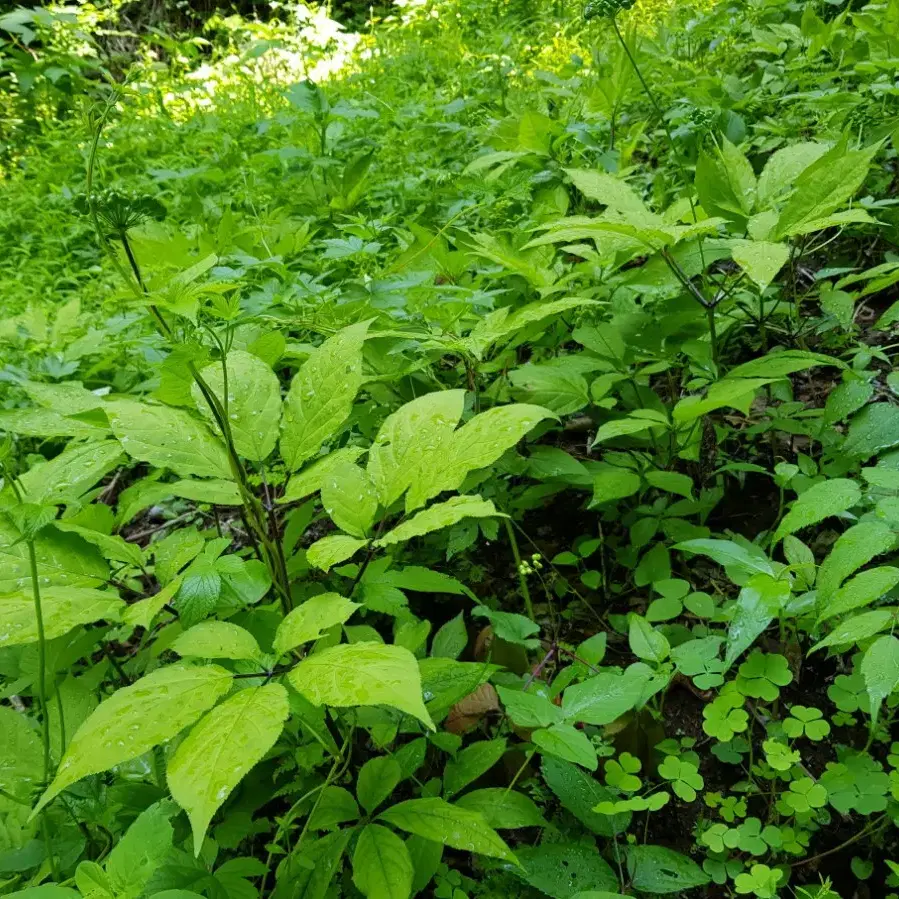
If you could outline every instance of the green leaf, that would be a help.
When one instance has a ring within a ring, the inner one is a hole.
[[[284,504],[298,501],[313,493],[319,491],[332,474],[344,464],[355,462],[365,451],[360,447],[346,447],[335,450],[316,460],[291,477],[283,495],[277,502]]]
[[[641,433],[654,427],[664,426],[664,423],[653,419],[632,417],[634,418],[625,418],[605,423],[598,428],[592,446],[595,446],[602,442],[624,436],[628,436]]]
[[[445,797],[450,797],[487,772],[498,762],[505,752],[507,744],[503,737],[491,740],[480,740],[459,751],[446,765],[443,776]]]
[[[750,647],[782,610],[790,597],[790,583],[786,580],[778,580],[766,574],[756,574],[747,583],[739,593],[728,629],[726,643],[725,664],[728,668],[744,651]]]
[[[98,415],[96,421],[89,421],[68,417],[46,409],[14,409],[12,410],[0,410],[0,432],[37,437],[66,437],[96,439],[101,439],[107,436],[110,429],[104,415]]]
[[[847,577],[877,556],[892,549],[896,542],[896,537],[892,529],[884,523],[875,521],[856,524],[842,533],[821,565],[816,582],[819,600],[825,602],[829,600]]]
[[[631,650],[637,658],[659,664],[668,657],[670,650],[669,642],[662,633],[654,629],[646,619],[636,614],[631,614],[629,626],[629,643]]]
[[[535,746],[542,752],[582,766],[592,771],[596,769],[598,765],[596,749],[584,732],[569,724],[563,723],[557,723],[548,728],[541,728],[532,732],[531,739]]]
[[[625,469],[618,470],[606,470],[598,472],[595,476],[593,482],[593,496],[590,507],[595,507],[604,503],[613,502],[632,495],[640,489],[641,479],[639,474]]]
[[[85,776],[101,772],[141,755],[159,744],[171,739],[215,704],[231,688],[232,676],[228,671],[215,665],[201,666],[172,665],[155,671],[132,684],[117,691],[100,704],[74,735],[60,764],[55,778],[41,798],[33,814],[37,812],[62,791]]]
[[[492,501],[483,499],[476,495],[455,496],[444,502],[435,504],[400,524],[375,542],[375,546],[387,546],[406,541],[450,526],[466,518],[483,518],[500,516]]]
[[[693,479],[687,475],[669,471],[649,471],[644,474],[647,482],[652,486],[663,491],[676,494],[688,499],[693,499]]]
[[[802,142],[779,149],[770,156],[758,179],[757,198],[757,208],[761,210],[771,207],[772,203],[791,189],[797,177],[809,166],[830,149],[827,144],[816,142]]]
[[[789,245],[765,241],[735,240],[731,245],[733,258],[755,284],[763,291],[769,286],[789,258]]]
[[[118,621],[125,606],[115,593],[87,588],[61,587],[42,587],[41,592],[41,603],[44,635],[47,640],[64,635],[77,626],[100,620]],[[6,647],[37,642],[39,638],[34,598],[30,590],[0,596],[0,646]]]
[[[312,597],[292,610],[279,624],[275,637],[273,648],[276,655],[281,656],[299,645],[319,639],[324,632],[335,625],[344,624],[360,605],[332,592]]]
[[[694,420],[722,407],[733,407],[745,412],[751,403],[758,389],[778,378],[767,377],[763,378],[727,378],[712,385],[704,398],[692,396],[680,400],[671,412],[675,422],[686,423]]]
[[[896,608],[885,608],[866,612],[850,618],[837,625],[829,635],[817,643],[809,650],[809,654],[823,648],[831,646],[847,646],[854,645],[875,635],[895,622]]]
[[[872,715],[872,726],[876,724],[882,703],[899,685],[899,639],[891,635],[880,636],[866,651],[861,662],[861,671],[870,700]]]
[[[627,864],[632,886],[639,891],[654,894],[680,893],[709,883],[709,878],[698,865],[689,858],[665,847],[654,845],[631,846],[627,851]]]
[[[414,870],[411,858],[404,842],[390,830],[378,824],[368,824],[362,829],[357,842],[352,860],[354,884],[367,899],[407,899],[411,896]]]
[[[169,820],[177,813],[177,808],[169,799],[153,804],[138,816],[109,854],[105,864],[107,879],[113,896],[140,896],[156,869],[171,851],[175,831]]]
[[[391,506],[408,488],[413,487],[416,492],[426,492],[426,485],[432,474],[429,465],[447,452],[457,424],[463,414],[465,390],[446,390],[426,394],[406,404],[385,419],[369,451],[368,473],[377,490],[381,503],[385,508]]]
[[[194,657],[208,659],[227,659],[238,660],[259,658],[261,651],[253,635],[244,628],[229,622],[210,620],[193,626],[177,637],[169,648],[183,657]]]
[[[847,510],[858,503],[861,498],[861,490],[856,482],[848,479],[835,478],[815,484],[802,493],[795,502],[776,530],[772,542],[776,543],[785,536]]]
[[[393,806],[380,814],[379,819],[385,821],[402,830],[453,848],[510,861],[517,864],[515,857],[502,839],[477,813],[458,807],[438,798],[425,798],[408,800]]]
[[[134,543],[130,543],[116,535],[109,535],[74,524],[65,519],[58,519],[53,522],[53,527],[64,532],[74,534],[89,543],[98,548],[104,557],[111,561],[121,562],[138,568],[146,564],[141,547]]]
[[[861,186],[867,175],[871,162],[881,147],[878,143],[864,149],[848,150],[848,136],[844,136],[835,146],[806,168],[796,180],[795,190],[781,212],[775,227],[775,235],[777,239],[800,233],[808,223],[827,217],[850,199]]]
[[[513,446],[542,420],[556,417],[553,413],[541,407],[527,404],[514,404],[492,408],[476,416],[452,434],[448,445],[435,448],[434,454],[427,453],[425,476],[412,485],[406,499],[407,512],[419,508],[429,499],[444,491],[458,489],[469,473],[492,464],[508,449]],[[433,438],[425,432],[415,438],[428,442]]]
[[[864,460],[885,450],[899,445],[899,408],[889,403],[874,403],[866,406],[851,419],[848,434],[843,444],[843,451],[849,456]]]
[[[8,706],[0,706],[0,786],[6,793],[19,800],[25,805],[30,805],[34,786],[43,776],[41,743],[38,731],[32,728],[26,715]]]
[[[618,886],[618,880],[612,869],[593,845],[576,843],[570,841],[559,843],[545,842],[537,846],[527,846],[518,850],[517,857],[522,867],[518,874],[526,883],[554,899],[571,899],[583,888],[596,888],[600,890],[615,890]]]
[[[514,724],[520,727],[528,729],[540,727],[548,727],[563,720],[564,716],[562,710],[547,698],[539,693],[524,691],[500,685],[496,689],[506,713]]]
[[[625,831],[631,822],[632,814],[628,812],[611,815],[604,815],[594,811],[595,807],[601,802],[613,800],[616,796],[610,789],[603,785],[581,768],[568,762],[550,757],[544,757],[542,761],[542,771],[544,779],[563,807],[573,814],[585,827],[601,836],[609,838]]]
[[[403,773],[400,765],[394,758],[387,756],[377,756],[370,759],[360,768],[357,780],[356,793],[359,801],[369,815],[390,795],[403,778]]]
[[[444,624],[437,632],[433,638],[430,655],[434,657],[440,657],[452,659],[457,659],[468,645],[468,635],[464,620],[464,613],[460,612],[457,616]]]
[[[107,473],[117,466],[123,459],[122,448],[116,440],[71,445],[52,460],[33,466],[18,478],[24,501],[39,504],[56,504],[76,499],[92,487]]]
[[[701,206],[709,216],[720,216],[730,221],[745,223],[754,206],[756,189],[756,178],[751,165],[742,152],[724,137],[721,147],[714,147],[711,151],[701,150],[697,161],[695,182]]]
[[[322,444],[336,434],[350,414],[354,400],[362,382],[362,350],[370,322],[363,322],[344,328],[312,352],[292,381],[284,406],[281,428],[280,451],[289,471],[296,471],[304,462],[317,454]]]
[[[590,402],[590,396],[587,381],[578,371],[564,365],[564,358],[558,362],[541,364],[528,364],[509,372],[508,377],[513,390],[513,397],[518,400],[539,405],[558,415],[568,415],[580,410]]]
[[[136,460],[148,462],[159,468],[167,468],[182,476],[193,475],[225,479],[231,479],[231,472],[224,444],[200,421],[183,410],[157,405],[146,404],[131,400],[116,400],[108,403],[106,407],[113,432],[127,454]]]
[[[820,621],[863,607],[882,598],[899,583],[899,568],[883,566],[864,571],[854,577],[837,590],[833,597],[824,607],[819,616]]]
[[[226,403],[222,362],[216,362],[201,369],[200,374],[223,408],[227,409],[228,424],[238,454],[253,461],[261,461],[267,458],[275,447],[278,437],[281,409],[280,388],[276,374],[258,356],[239,350],[233,350],[228,353],[226,362],[228,386]],[[194,383],[191,389],[193,400],[198,410],[212,427],[217,430],[215,419],[198,384]]]
[[[565,174],[570,178],[575,187],[589,199],[602,204],[614,211],[625,215],[629,213],[639,216],[646,216],[648,211],[644,203],[630,186],[623,180],[599,170],[570,169],[564,169]]]
[[[781,378],[793,373],[821,366],[837,367],[843,369],[847,366],[836,357],[799,350],[784,350],[767,354],[736,367],[729,372],[726,380],[746,378],[763,377],[774,379]]]
[[[361,548],[368,545],[370,541],[341,534],[332,534],[320,539],[307,548],[307,559],[310,565],[321,570],[328,571],[331,567],[349,559]]]
[[[321,499],[326,512],[338,527],[355,537],[364,538],[371,528],[378,508],[378,499],[374,486],[363,469],[351,462],[344,461],[333,466],[321,486]]]
[[[417,719],[430,729],[435,729],[422,700],[421,677],[417,662],[412,653],[402,647],[371,642],[361,642],[356,644],[335,646],[309,656],[289,672],[288,677],[295,689],[316,705],[351,707],[366,705],[385,705],[396,708]]]
[[[734,541],[702,538],[698,538],[675,544],[674,549],[707,556],[726,569],[733,569],[741,575],[750,576],[759,573],[773,575],[774,569],[762,550],[753,552]]]
[[[546,827],[547,823],[534,801],[524,794],[505,788],[486,788],[467,793],[458,799],[455,804],[458,808],[462,808],[480,814],[489,826],[496,829],[516,829],[526,827]]]
[[[574,723],[584,723],[600,726],[610,724],[638,704],[649,676],[647,666],[631,666],[622,673],[606,670],[564,690],[562,708],[567,721]]]
[[[277,741],[289,712],[288,693],[280,684],[271,683],[263,686],[244,689],[204,716],[179,746],[167,766],[167,781],[173,797],[187,812],[192,826],[195,855],[199,855],[209,823],[217,810],[247,773],[259,762]]]

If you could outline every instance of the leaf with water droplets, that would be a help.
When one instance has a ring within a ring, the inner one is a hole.
[[[354,851],[352,863],[354,884],[367,899],[409,899],[412,893],[414,867],[405,843],[389,829],[377,824],[367,824],[361,832]]]
[[[217,665],[191,666],[179,664],[159,669],[114,693],[102,703],[79,728],[70,742],[53,781],[41,798],[32,815],[36,813],[62,791],[85,776],[101,772],[141,755],[161,743],[168,741],[210,709],[231,687],[232,674]]]
[[[339,707],[351,707],[369,705],[386,705],[409,714],[430,728],[434,726],[423,702],[421,676],[416,658],[410,651],[400,646],[370,642],[362,642],[331,647],[308,657],[289,672],[288,677],[293,687],[314,704]]]
[[[277,741],[289,711],[288,693],[283,686],[274,683],[242,690],[203,717],[179,746],[167,766],[167,779],[173,798],[187,811],[193,831],[195,854],[199,854],[210,821],[217,810],[247,773],[259,762]]]
[[[389,508],[410,486],[424,484],[433,476],[433,460],[448,449],[457,424],[463,413],[465,390],[458,389],[438,391],[421,396],[404,405],[385,419],[369,452],[368,473],[376,487],[382,505]],[[423,488],[415,487],[416,492]]]
[[[271,453],[277,443],[281,410],[281,400],[278,380],[271,368],[255,355],[238,350],[227,353],[226,367],[228,388],[225,392],[225,371],[220,361],[204,367],[200,374],[227,413],[228,423],[238,455],[254,461],[262,461]],[[197,383],[192,386],[192,395],[198,410],[216,431],[218,430],[213,414]]]
[[[355,537],[364,538],[372,527],[378,507],[378,499],[374,486],[365,471],[350,461],[345,461],[335,465],[321,487],[321,499],[326,512],[340,529]]]
[[[848,479],[836,478],[821,482],[810,487],[800,495],[778,527],[771,543],[775,543],[787,535],[832,516],[840,514],[855,505],[861,499],[861,490],[856,482]]]
[[[370,322],[363,322],[345,328],[327,340],[311,354],[293,380],[284,403],[280,447],[282,456],[289,470],[294,471],[318,452],[322,444],[335,434],[350,414],[353,402],[362,382],[362,349]]]
[[[282,504],[298,501],[321,489],[328,478],[342,465],[346,462],[355,462],[365,451],[360,447],[345,447],[333,451],[309,464],[303,470],[292,476],[286,487],[284,495],[277,501]]]
[[[26,715],[6,706],[0,706],[0,786],[5,792],[22,801],[30,803],[32,792],[43,776],[41,760],[41,744],[37,731],[32,728]]]
[[[127,454],[133,458],[150,463],[159,468],[167,468],[182,476],[200,476],[229,479],[231,472],[224,444],[200,421],[184,410],[138,402],[133,400],[115,400],[106,405],[113,431]]]
[[[335,593],[331,592],[312,597],[291,611],[279,624],[274,641],[274,653],[281,655],[302,644],[318,639],[325,630],[337,624],[342,624],[349,619],[359,605]]]
[[[71,445],[52,460],[35,465],[18,478],[26,503],[59,503],[79,497],[92,487],[124,458],[118,441],[106,441]]]
[[[169,648],[183,657],[242,660],[260,658],[261,651],[253,635],[245,629],[231,622],[208,620],[191,627],[177,637]]]
[[[435,504],[399,525],[375,542],[375,546],[386,546],[406,541],[415,537],[448,527],[466,518],[480,518],[500,516],[492,501],[483,499],[476,495],[454,496],[445,502]]]
[[[512,852],[499,835],[488,825],[479,813],[458,807],[440,798],[410,799],[393,806],[384,811],[378,818],[410,833],[461,850],[506,860],[518,864]]]
[[[314,567],[327,571],[332,567],[350,558],[362,547],[368,545],[369,541],[342,534],[332,534],[320,539],[307,548],[307,561]]]
[[[115,593],[88,588],[48,587],[41,590],[41,603],[44,635],[47,640],[66,634],[76,626],[100,620],[118,621],[125,604]],[[33,593],[29,589],[0,597],[0,648],[37,642],[39,638]]]

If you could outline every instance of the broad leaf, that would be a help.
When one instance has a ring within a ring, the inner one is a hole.
[[[400,524],[381,538],[375,541],[375,546],[386,546],[407,541],[415,537],[448,527],[466,518],[477,518],[496,517],[500,515],[492,501],[476,496],[465,495],[453,497],[445,502],[435,504]]]
[[[330,476],[346,462],[355,462],[365,451],[360,447],[345,447],[333,451],[309,464],[299,472],[293,475],[288,483],[283,496],[277,501],[281,504],[298,501],[315,492],[319,491]]]
[[[289,711],[287,690],[278,683],[241,690],[202,718],[179,746],[167,766],[167,779],[173,798],[187,811],[193,831],[195,856],[199,854],[209,824],[216,811],[246,774],[258,763],[277,741]]]
[[[615,890],[618,886],[618,879],[610,866],[592,843],[578,843],[572,840],[560,842],[545,842],[536,846],[524,846],[518,850],[517,857],[522,867],[518,875],[531,886],[554,899],[571,899],[585,887],[601,890]]]
[[[516,829],[524,827],[546,827],[547,823],[534,801],[524,794],[505,788],[486,788],[466,793],[455,802],[456,807],[480,814],[489,826],[498,829]]]
[[[407,899],[411,896],[414,871],[413,864],[405,843],[389,829],[377,824],[368,824],[361,830],[352,858],[353,882],[366,899]]]
[[[86,588],[62,587],[42,587],[41,592],[41,602],[44,636],[49,640],[67,633],[76,626],[101,620],[118,621],[126,605],[115,593]],[[38,631],[35,604],[31,590],[0,596],[0,647],[38,642]]]
[[[321,487],[321,499],[325,510],[337,526],[354,537],[364,538],[373,524],[378,507],[378,499],[374,486],[365,471],[352,462],[344,461],[333,466]]]
[[[167,468],[182,476],[196,475],[215,478],[230,479],[231,472],[224,444],[200,421],[183,410],[159,405],[146,404],[131,400],[117,400],[107,403],[106,408],[113,432],[127,454],[137,460],[148,462],[159,468]]]
[[[837,590],[821,611],[818,619],[822,621],[868,605],[882,598],[899,583],[899,567],[882,566],[859,573]]]
[[[733,258],[756,285],[763,291],[770,285],[779,271],[786,263],[789,257],[789,247],[785,244],[762,241],[739,240],[732,242],[732,252]]]
[[[636,706],[639,702],[647,681],[646,665],[641,668],[628,668],[622,675],[615,671],[604,671],[577,684],[572,685],[564,691],[562,707],[566,720],[572,723],[585,723],[598,726],[610,724]]]
[[[18,478],[25,502],[38,503],[59,503],[78,498],[97,483],[103,476],[123,460],[122,448],[116,440],[72,445],[50,461],[34,466]]]
[[[455,806],[438,797],[408,800],[393,806],[380,814],[379,819],[409,833],[461,850],[515,862],[515,858],[505,843],[478,813]]]
[[[377,756],[370,759],[360,768],[357,780],[356,794],[359,801],[369,815],[390,795],[403,778],[403,772],[398,762],[390,756]]]
[[[317,454],[322,444],[336,434],[349,415],[354,401],[362,382],[362,350],[370,322],[362,322],[343,329],[314,350],[293,379],[284,402],[280,448],[285,463],[290,471],[295,471],[306,461]]]
[[[899,685],[899,639],[891,635],[880,636],[866,651],[861,661],[861,671],[870,700],[872,716],[872,723],[876,724],[882,703]]]
[[[829,635],[817,643],[809,650],[809,654],[823,648],[833,646],[849,646],[857,644],[876,635],[881,631],[895,624],[897,608],[886,608],[865,612],[847,619],[838,624]]]
[[[351,707],[367,705],[386,705],[404,712],[419,720],[427,727],[433,729],[433,724],[422,700],[421,677],[417,661],[410,651],[399,646],[368,642],[360,642],[355,644],[335,646],[309,656],[288,673],[288,678],[295,689],[316,705]]]
[[[98,773],[141,755],[157,745],[171,739],[215,704],[231,688],[232,676],[228,671],[215,665],[195,666],[175,665],[159,669],[114,693],[100,705],[74,735],[60,764],[55,778],[38,803],[35,813],[68,786],[90,774]]]
[[[277,376],[258,356],[239,350],[233,350],[227,354],[227,397],[225,390],[225,374],[221,361],[202,368],[200,374],[226,412],[229,426],[238,454],[253,461],[261,461],[267,458],[274,448],[278,437],[281,408],[280,390]],[[197,409],[216,431],[217,426],[212,412],[198,385],[193,383],[192,394]]]
[[[800,495],[778,527],[773,538],[774,544],[786,535],[848,510],[861,500],[861,490],[855,481],[837,478],[824,481],[812,486]]]
[[[341,534],[332,534],[318,540],[307,548],[307,561],[314,567],[327,571],[333,566],[349,559],[361,548],[368,545],[369,541]]]
[[[177,637],[169,648],[183,657],[195,657],[207,659],[227,659],[238,660],[259,658],[261,651],[253,635],[244,628],[230,622],[211,620],[193,626]]]
[[[696,863],[686,856],[665,847],[656,845],[631,846],[627,851],[627,863],[632,886],[641,892],[656,894],[680,894],[685,891],[704,885],[709,882],[709,877]]]
[[[329,628],[347,621],[360,605],[335,593],[331,592],[313,596],[292,610],[279,624],[274,641],[274,652],[279,656],[302,644],[316,640]]]
[[[783,609],[790,596],[790,583],[786,580],[778,580],[766,574],[757,574],[751,578],[739,593],[728,629],[726,643],[725,664],[728,668],[765,630],[773,620]]]
[[[892,529],[884,523],[875,521],[856,524],[841,534],[820,567],[816,583],[819,599],[826,602],[836,591],[847,577],[879,555],[892,549],[896,542],[896,537]]]

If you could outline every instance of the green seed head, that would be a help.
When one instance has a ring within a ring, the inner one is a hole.
[[[595,18],[614,18],[619,12],[629,9],[634,6],[636,0],[587,0],[584,12],[584,20],[589,21]]]

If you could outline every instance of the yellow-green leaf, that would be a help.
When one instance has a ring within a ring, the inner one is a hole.
[[[414,869],[410,855],[405,843],[389,829],[377,824],[368,824],[360,833],[353,856],[353,883],[367,899],[407,899],[411,895]]]
[[[329,628],[337,624],[342,624],[349,619],[359,605],[335,593],[331,592],[312,597],[291,611],[279,624],[274,641],[274,650],[277,655],[281,655],[302,644],[316,640]]]
[[[231,622],[208,620],[193,626],[177,637],[169,648],[183,657],[192,657],[208,659],[227,659],[238,660],[259,658],[261,652],[256,640],[249,631]]]
[[[495,517],[500,515],[492,501],[483,499],[476,495],[454,496],[445,502],[435,504],[399,525],[375,542],[375,546],[385,546],[406,541],[415,537],[448,527],[465,518]]]
[[[126,604],[114,593],[87,588],[61,587],[44,587],[41,591],[41,602],[44,636],[49,639],[64,635],[77,626],[100,620],[118,621]],[[33,595],[29,589],[0,596],[0,648],[36,642],[38,638],[37,620]]]
[[[320,539],[307,548],[307,561],[314,567],[327,571],[333,566],[347,560],[361,548],[368,545],[369,541],[342,534],[332,534]]]

